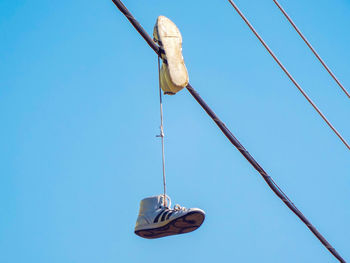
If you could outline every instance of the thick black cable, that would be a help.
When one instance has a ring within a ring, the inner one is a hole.
[[[344,263],[346,262],[330,244],[321,234],[296,207],[289,199],[280,189],[272,179],[242,145],[235,137],[226,126],[211,109],[201,97],[194,89],[189,83],[186,87],[189,92],[213,120],[224,134],[229,140],[241,153],[248,161],[260,174],[268,185],[272,190],[302,221],[310,230],[320,241],[340,262]],[[160,48],[153,42],[151,38],[131,14],[128,10],[123,4],[120,0],[112,0],[113,2],[118,8],[127,18],[146,41],[153,50],[161,57]]]

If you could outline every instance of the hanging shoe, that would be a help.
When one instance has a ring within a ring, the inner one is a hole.
[[[182,89],[188,84],[189,80],[188,73],[184,61],[182,54],[182,37],[180,31],[172,21],[164,16],[159,16],[157,20],[155,25],[153,34],[155,43],[158,43],[162,50],[162,57],[163,63],[160,72],[160,77],[161,87],[165,94],[173,95]]]
[[[157,196],[149,197],[141,200],[139,213],[136,224],[135,233],[141,237],[150,239],[163,237],[173,235],[187,233],[195,230],[201,226],[205,218],[205,214],[203,210],[196,208],[187,209],[176,204],[173,209],[170,208],[171,202],[168,196],[169,201],[168,205],[165,205],[164,195],[159,195]]]

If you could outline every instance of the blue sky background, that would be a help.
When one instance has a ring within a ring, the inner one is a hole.
[[[206,211],[207,217],[201,228],[189,234],[153,240],[142,239],[133,233],[140,199],[162,192],[160,140],[154,136],[159,133],[159,115],[156,56],[111,1],[55,1],[1,0],[0,6],[0,263],[148,262],[337,262],[305,226],[270,190],[260,176],[228,141],[186,90],[164,100],[168,192],[173,202],[188,207],[200,207]],[[183,35],[183,52],[193,86],[262,166],[345,259],[350,259],[350,193],[350,154],[278,67],[227,1],[166,1],[162,0],[138,1],[125,0],[125,4],[151,35],[157,15],[165,15],[177,24]],[[346,139],[350,140],[350,101],[320,65],[271,0],[238,0],[237,4],[297,80]],[[346,0],[281,1],[281,3],[345,86],[350,90],[350,2]]]

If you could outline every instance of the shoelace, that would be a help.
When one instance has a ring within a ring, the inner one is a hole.
[[[169,196],[167,195],[165,195],[166,201],[165,199],[165,203],[164,201],[162,202],[166,204],[165,205],[164,207],[168,209],[172,209],[170,208],[171,206],[171,200]]]
[[[179,210],[186,211],[186,208],[184,207],[182,207],[178,204],[177,203],[174,207],[175,212],[176,211],[181,211]]]

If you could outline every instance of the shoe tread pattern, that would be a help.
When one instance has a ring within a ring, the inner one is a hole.
[[[153,239],[158,238],[174,235],[188,233],[193,231],[200,227],[203,222],[205,218],[205,214],[195,211],[194,211],[173,220],[164,226],[158,228],[142,230],[135,231],[135,233],[141,237],[149,239]]]

